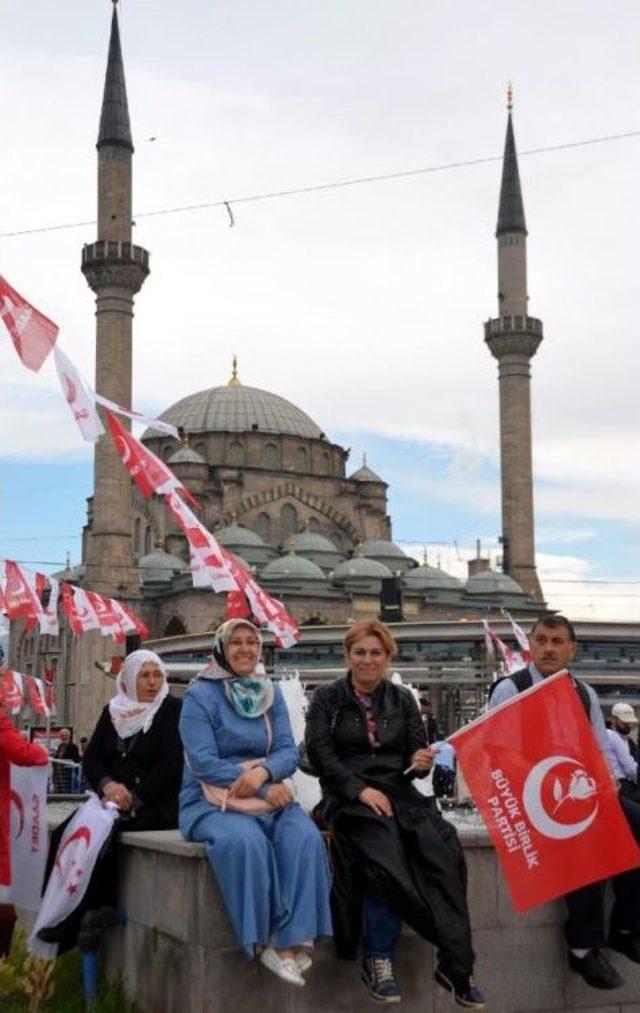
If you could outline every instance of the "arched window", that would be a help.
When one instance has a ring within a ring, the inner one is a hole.
[[[170,444],[163,447],[161,454],[163,460],[167,462],[174,452],[176,448],[176,444]]]
[[[280,469],[280,454],[279,449],[274,443],[267,443],[263,449],[262,454],[262,462],[265,467],[272,469]]]
[[[308,527],[310,531],[317,533],[322,533],[322,528],[319,520],[313,516],[308,519]]]
[[[171,636],[177,636],[186,634],[187,630],[182,620],[175,616],[171,618],[164,631],[164,636],[170,637]]]
[[[270,543],[272,530],[271,523],[271,518],[267,513],[263,512],[258,515],[256,522],[256,526],[257,532],[265,543]]]
[[[298,517],[296,509],[291,504],[287,503],[281,507],[281,526],[282,542],[286,541],[289,537],[296,533],[298,529]]]
[[[201,456],[206,460],[207,458],[207,447],[205,443],[201,442],[195,444],[194,449]]]
[[[305,447],[299,446],[296,451],[296,467],[298,471],[306,472],[308,469],[308,456],[307,451]]]
[[[150,526],[148,526],[145,531],[144,546],[144,554],[147,555],[151,553],[153,547],[152,538],[152,531]]]
[[[242,467],[245,462],[245,450],[243,445],[239,441],[234,441],[229,445],[228,452],[228,464],[235,467]]]
[[[142,552],[142,523],[141,518],[137,517],[135,521],[134,526],[134,553],[140,555]]]
[[[330,475],[330,457],[329,452],[323,451],[321,455],[320,464],[320,473],[326,475]]]

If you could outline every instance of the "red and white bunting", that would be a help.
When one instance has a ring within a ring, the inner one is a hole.
[[[95,592],[87,590],[85,593],[98,619],[100,629],[103,636],[114,636],[117,638],[124,639],[123,633],[119,619],[116,615],[112,607],[112,599],[106,597]]]
[[[55,673],[54,669],[49,669],[45,667],[43,673],[43,682],[46,704],[52,717],[57,714],[55,677]]]
[[[54,360],[62,388],[63,393],[84,440],[90,442],[95,442],[105,431],[95,406],[95,394],[76,367],[57,345],[54,351]]]
[[[59,329],[57,325],[41,313],[19,294],[4,278],[0,275],[0,314],[21,360],[26,367],[34,371],[38,371],[55,344]]]
[[[26,686],[29,698],[29,702],[34,712],[35,713],[45,717],[49,717],[49,710],[42,681],[38,678],[28,675],[23,675],[23,682]]]
[[[6,582],[3,578],[0,582],[0,614],[5,615],[7,614],[7,608],[5,590]]]
[[[130,633],[137,633],[142,640],[149,636],[149,630],[138,616],[125,604],[126,603],[111,598],[111,605],[120,623],[121,629],[125,637]]]
[[[84,590],[64,583],[63,588],[63,611],[67,617],[74,634],[79,635],[93,629],[100,629],[100,622]]]
[[[154,454],[121,425],[112,412],[106,411],[107,424],[117,449],[127,470],[141,493],[148,498],[154,494],[167,496],[171,493],[178,492],[196,509],[200,509],[200,505],[186,488],[161,459]]]
[[[115,413],[141,423],[153,429],[179,440],[180,436],[177,427],[160,419],[146,416],[133,410],[129,410],[101,395],[96,393],[95,400],[104,407]]]
[[[0,675],[0,700],[7,711],[13,715],[19,714],[24,704],[25,695],[24,684],[22,675],[9,669],[5,669]]]
[[[248,602],[252,614],[260,626],[264,626],[273,632],[279,646],[287,648],[296,643],[299,638],[299,633],[297,625],[281,603],[269,595],[238,562],[230,552],[221,546],[221,553],[236,583]],[[236,598],[235,607],[240,605]]]
[[[10,620],[25,618],[29,627],[35,626],[36,622],[46,625],[47,621],[39,598],[36,592],[35,578],[24,571],[19,564],[11,560],[5,560],[6,587],[5,592],[6,614]]]
[[[505,673],[509,675],[525,667],[526,662],[520,653],[507,645],[490,627],[487,621],[483,622],[485,637],[485,641],[487,637],[491,640],[494,650],[490,656],[495,657],[496,649],[504,664]]]
[[[225,560],[222,548],[212,534],[205,528],[179,496],[174,492],[165,497],[170,510],[176,521],[183,531],[188,540],[194,587],[212,587],[214,591],[231,591],[239,588],[231,573],[229,565]]]
[[[520,625],[515,622],[509,613],[505,610],[503,610],[511,625],[513,633],[520,648],[520,654],[526,665],[531,659],[531,655],[529,637]]]

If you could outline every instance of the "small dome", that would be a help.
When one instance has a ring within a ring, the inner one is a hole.
[[[440,569],[425,563],[408,571],[403,578],[405,586],[411,590],[449,590],[462,591],[464,586],[462,581]]]
[[[391,570],[385,565],[365,556],[356,556],[338,564],[333,571],[332,578],[335,583],[347,582],[352,578],[356,578],[375,579],[379,580],[393,576]]]
[[[219,543],[228,548],[232,548],[235,546],[253,546],[262,547],[266,545],[261,537],[255,532],[245,527],[236,524],[232,524],[212,532]]]
[[[475,574],[467,579],[466,590],[468,594],[489,595],[524,595],[525,593],[522,589],[508,574],[490,569]]]
[[[157,583],[171,583],[174,577],[188,569],[186,562],[178,557],[158,548],[140,559],[138,564],[140,572],[142,584]]]
[[[286,555],[273,560],[264,567],[260,574],[260,581],[279,580],[325,581],[326,579],[320,567],[310,560],[298,555],[293,551]]]
[[[183,444],[167,459],[167,465],[186,463],[202,465],[206,465],[206,461],[200,454],[187,444]]]
[[[372,482],[380,484],[385,484],[381,478],[367,466],[367,458],[366,453],[363,456],[363,462],[361,467],[348,477],[350,481],[365,482]]]
[[[324,552],[339,553],[337,546],[328,538],[320,533],[309,530],[303,530],[293,535],[290,540],[296,553],[307,552]]]
[[[399,572],[403,574],[415,566],[415,562],[397,545],[391,541],[382,539],[366,539],[362,545],[361,550],[363,555],[387,566],[394,574]]]

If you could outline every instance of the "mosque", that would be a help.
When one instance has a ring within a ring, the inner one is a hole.
[[[498,363],[500,409],[503,561],[499,571],[478,553],[465,583],[428,562],[411,558],[394,542],[385,481],[366,462],[350,471],[348,450],[330,441],[330,418],[320,423],[279,395],[243,383],[234,357],[230,378],[182,398],[163,412],[161,418],[178,426],[183,436],[180,444],[148,428],[142,437],[148,447],[161,457],[204,506],[204,523],[273,596],[280,598],[301,627],[341,626],[358,617],[376,615],[411,623],[478,619],[490,609],[508,608],[516,616],[537,615],[545,608],[535,566],[530,403],[530,363],[542,339],[542,322],[528,314],[526,227],[509,99],[496,235],[498,258],[498,314],[484,325],[484,341]],[[107,435],[96,443],[94,485],[83,536],[81,564],[57,576],[100,592],[125,599],[143,616],[154,640],[203,634],[216,626],[224,613],[224,597],[192,586],[186,542],[160,499],[142,500]],[[96,391],[121,405],[132,405],[133,299],[149,275],[149,252],[132,242],[132,140],[117,10],[114,4],[98,139],[98,238],[83,247],[81,269],[96,298]],[[91,632],[74,643],[66,632],[44,647],[25,635],[12,637],[12,659],[17,669],[34,672],[43,663],[58,670],[66,688],[67,718],[86,729],[111,688],[93,668],[111,657],[114,645]]]

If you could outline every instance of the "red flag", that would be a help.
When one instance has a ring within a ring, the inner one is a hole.
[[[22,675],[7,669],[0,675],[0,698],[6,710],[13,715],[19,714],[24,704],[24,687]]]
[[[98,619],[102,636],[113,636],[122,633],[121,624],[112,607],[112,599],[106,597],[98,593],[87,590],[85,593]]]
[[[45,717],[49,715],[49,711],[47,705],[43,686],[41,680],[32,676],[24,675],[23,680],[26,684],[27,689],[31,706],[34,712]]]
[[[62,608],[75,635],[79,635],[92,629],[98,629],[100,625],[99,620],[84,590],[77,587],[73,587],[67,583],[62,584]]]
[[[113,414],[106,410],[107,424],[116,447],[128,472],[143,495],[148,498],[155,493],[159,495],[167,495],[177,490],[196,509],[200,509],[200,505],[197,501],[160,458],[155,455],[122,426]]]
[[[504,669],[507,674],[512,674],[523,668],[526,663],[522,655],[506,644],[490,627],[487,621],[484,619],[483,624],[487,653],[495,659],[496,649],[504,662]],[[488,648],[491,643],[491,649]]]
[[[7,607],[5,591],[5,580],[0,583],[0,614],[7,615]]]
[[[125,634],[130,633],[137,633],[143,641],[149,636],[149,630],[137,614],[125,603],[121,601],[112,599],[111,602],[113,608],[120,621],[121,628]],[[113,672],[118,675],[119,668]],[[119,659],[114,658],[113,662]]]
[[[299,638],[299,633],[296,622],[286,611],[283,605],[267,593],[238,562],[228,550],[220,546],[223,559],[227,565],[234,579],[249,603],[252,614],[259,625],[264,626],[273,632],[279,646],[286,648],[292,646]]]
[[[510,622],[513,632],[520,649],[520,654],[526,665],[532,658],[531,654],[529,637],[520,625],[514,621],[508,611],[502,610]]]
[[[51,715],[57,715],[57,710],[55,692],[55,670],[44,667],[43,679],[45,698],[46,704]]]
[[[9,332],[17,352],[24,365],[34,371],[38,371],[55,344],[59,330],[58,326],[42,314],[29,303],[0,276],[0,314]]]
[[[472,796],[483,817],[495,847],[517,912],[522,912],[591,883],[639,865],[640,853],[617,799],[617,787],[567,672],[562,672],[548,678],[450,736]]]
[[[225,613],[225,619],[240,618],[249,618],[252,614],[246,596],[242,590],[228,592]]]
[[[194,587],[211,587],[216,591],[236,590],[238,585],[232,576],[224,555],[224,551],[215,538],[196,517],[179,496],[172,492],[165,497],[172,514],[186,536],[190,551],[190,565],[193,576]]]
[[[43,611],[35,590],[31,585],[27,575],[18,564],[11,560],[6,560],[5,566],[6,580],[5,594],[8,617],[13,620],[25,617],[29,628],[34,625]]]

